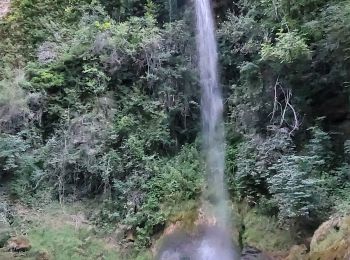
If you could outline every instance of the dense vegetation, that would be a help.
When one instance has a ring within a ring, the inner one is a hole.
[[[12,0],[10,13],[0,19],[0,129],[0,177],[6,184],[13,198],[34,207],[56,200],[62,204],[85,199],[102,202],[94,219],[100,227],[116,224],[135,234],[134,248],[140,249],[151,246],[153,236],[162,231],[168,222],[190,217],[197,207],[203,185],[200,149],[200,97],[197,72],[193,12],[192,3],[179,0],[135,0],[131,1],[91,0]],[[225,97],[226,151],[226,173],[231,199],[237,203],[245,202],[261,214],[279,219],[279,227],[311,231],[331,214],[347,214],[350,209],[349,185],[350,153],[349,111],[350,53],[350,1],[300,0],[226,0],[214,2],[217,23],[222,85]]]

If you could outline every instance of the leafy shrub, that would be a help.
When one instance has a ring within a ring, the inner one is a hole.
[[[307,58],[310,54],[309,48],[302,37],[301,37],[297,31],[284,32],[280,31],[277,35],[276,44],[274,45],[270,43],[262,43],[261,55],[263,60],[272,60],[277,61],[283,63],[290,63],[298,59]]]
[[[31,252],[47,252],[52,257],[59,260],[70,259],[95,259],[102,256],[105,259],[121,259],[121,256],[114,250],[105,246],[102,239],[98,239],[92,231],[88,231],[85,227],[77,229],[69,225],[62,224],[59,228],[45,225],[34,222],[31,228],[27,231],[32,247]]]
[[[202,188],[202,178],[198,152],[194,147],[183,147],[182,151],[176,156],[170,160],[156,161],[153,167],[153,176],[144,184],[146,192],[144,200],[137,212],[131,210],[126,216],[124,222],[136,230],[137,240],[136,246],[140,249],[144,246],[150,245],[151,236],[160,230],[172,216],[182,209],[178,205],[183,205],[188,201],[193,200],[197,200]]]
[[[4,79],[0,81],[0,131],[8,133],[15,133],[27,127],[30,120],[33,120],[34,114],[30,110],[28,104],[29,100],[21,86],[24,84],[25,80],[23,71],[17,71],[8,74]]]
[[[271,132],[271,136],[264,138],[261,136],[248,136],[246,141],[241,142],[238,146],[237,153],[235,178],[234,178],[236,194],[241,198],[248,198],[248,200],[254,204],[258,202],[259,198],[263,195],[267,193],[268,187],[267,179],[271,176],[271,171],[270,167],[276,163],[284,154],[289,152],[292,149],[293,145],[292,141],[285,129],[277,129]]]
[[[3,133],[0,137],[0,157],[2,170],[1,173],[3,174],[7,172],[12,173],[17,170],[20,166],[21,160],[24,153],[25,152],[26,152],[29,147],[27,143],[18,135],[16,136],[4,134]]]
[[[273,196],[279,206],[279,216],[281,221],[287,221],[290,219],[296,219],[299,217],[309,217],[312,211],[319,210],[320,205],[317,200],[322,194],[322,189],[320,189],[320,183],[315,177],[311,177],[314,169],[314,162],[315,158],[307,156],[302,156],[288,155],[282,157],[271,169],[276,171],[276,174],[269,178],[269,189]]]
[[[327,197],[327,191],[322,183],[322,175],[327,173],[327,165],[329,161],[329,145],[330,137],[318,127],[311,128],[313,136],[305,147],[306,155],[292,154],[285,154],[269,169],[274,172],[272,176],[268,178],[270,192],[277,203],[279,208],[279,217],[282,222],[301,218],[313,218],[319,220],[325,218],[324,209],[329,208],[332,202]]]
[[[279,250],[285,250],[290,248],[295,242],[295,238],[293,232],[290,230],[285,230],[281,229],[277,219],[273,216],[269,216],[263,215],[253,209],[244,214],[243,223],[245,228],[242,239],[243,244],[256,247],[263,250],[272,250],[270,251]],[[267,235],[270,239],[266,239]]]
[[[332,158],[330,150],[330,136],[316,126],[309,129],[311,131],[312,137],[301,152],[296,152],[294,146],[293,142],[288,133],[285,129],[279,129],[272,131],[272,134],[266,138],[254,136],[247,140],[239,143],[236,158],[236,169],[234,177],[234,189],[236,196],[247,201],[252,205],[257,205],[259,209],[264,205],[272,210],[270,214],[278,209],[278,216],[281,223],[290,224],[294,221],[306,218],[317,221],[324,218],[324,209],[330,208],[333,202],[326,196],[329,189],[322,180],[323,176],[328,174],[330,158]]]

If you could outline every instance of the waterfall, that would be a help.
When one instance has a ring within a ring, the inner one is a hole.
[[[201,99],[202,127],[203,151],[205,158],[207,181],[208,190],[207,195],[210,199],[213,205],[213,215],[216,220],[218,229],[223,231],[214,236],[208,233],[201,243],[198,259],[215,260],[215,259],[226,260],[231,260],[237,258],[230,243],[221,244],[219,247],[212,241],[225,240],[230,240],[231,225],[230,224],[230,211],[227,204],[227,193],[224,181],[225,155],[225,145],[223,115],[223,102],[221,90],[218,78],[218,65],[217,42],[215,32],[214,19],[210,0],[194,0],[195,4],[197,23],[197,45],[199,60],[199,64],[200,82],[202,94]]]
[[[217,67],[218,60],[216,40],[214,26],[214,21],[211,7],[210,0],[195,0],[196,13],[197,19],[197,45],[199,57],[199,61],[200,81],[202,92],[201,106],[202,118],[203,152],[205,157],[208,186],[208,194],[213,197],[214,203],[214,213],[219,225],[225,226],[229,225],[229,211],[226,205],[226,188],[224,184],[224,159],[225,155],[224,150],[225,145],[224,140],[223,111],[223,103],[219,81]]]
[[[223,115],[223,101],[218,76],[218,59],[214,20],[210,0],[194,0],[197,20],[197,40],[200,80],[202,95],[201,101],[202,127],[203,151],[205,159],[207,182],[208,189],[204,197],[210,202],[203,203],[203,208],[207,219],[216,221],[209,221],[198,227],[198,232],[194,234],[183,233],[180,231],[169,236],[160,251],[158,259],[163,260],[167,260],[171,259],[178,260],[184,259],[201,260],[233,260],[240,259],[238,252],[232,243],[232,233],[230,213],[228,203],[226,187],[224,182],[225,152],[225,145]]]

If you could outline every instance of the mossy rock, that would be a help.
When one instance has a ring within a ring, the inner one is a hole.
[[[37,253],[35,259],[36,260],[49,260],[53,259],[51,255],[50,255],[48,251],[43,250],[38,252]]]
[[[243,220],[242,240],[243,246],[252,246],[266,252],[287,251],[296,243],[293,238],[291,231],[282,229],[280,228],[276,219],[274,218],[259,214],[256,210],[250,210],[242,216]]]
[[[17,237],[13,237],[8,240],[6,245],[9,251],[18,252],[22,252],[29,251],[31,248],[32,247],[30,242],[28,238],[23,236],[19,236]]]
[[[198,216],[198,206],[196,201],[189,200],[189,201],[184,202],[172,208],[171,211],[168,221],[169,222],[168,224],[180,222],[183,227],[187,229],[194,229],[195,227],[195,221],[197,220]]]
[[[350,259],[350,216],[342,218],[332,218],[321,225],[316,231],[314,235],[310,247],[309,260],[323,260],[334,259],[338,260],[345,259]]]

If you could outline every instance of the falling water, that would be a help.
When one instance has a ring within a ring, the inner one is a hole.
[[[218,61],[217,49],[213,15],[210,0],[194,0],[197,20],[197,44],[199,59],[200,82],[202,91],[201,109],[202,117],[203,150],[205,157],[208,189],[206,197],[210,203],[204,203],[205,214],[208,219],[213,220],[215,224],[210,224],[197,232],[197,234],[188,235],[185,233],[173,234],[166,239],[161,250],[158,259],[163,260],[179,260],[183,259],[200,260],[232,260],[239,259],[237,252],[231,242],[232,241],[229,208],[227,204],[226,188],[224,182],[224,147],[223,102],[218,77],[217,65]]]
[[[202,91],[201,109],[202,117],[203,151],[205,156],[208,187],[208,196],[213,204],[214,211],[213,213],[219,229],[228,231],[228,233],[222,233],[222,236],[226,236],[229,240],[230,222],[230,216],[227,204],[226,189],[224,182],[224,145],[223,104],[217,69],[218,59],[213,13],[210,0],[195,0],[195,5],[197,21],[197,45],[199,57],[200,82]],[[204,245],[203,250],[199,249],[202,254],[201,259],[212,259],[231,260],[235,258],[230,243],[226,243],[226,248],[217,248],[213,245]]]
[[[201,110],[202,114],[202,119],[203,149],[206,161],[209,195],[213,198],[215,206],[215,216],[221,225],[227,226],[228,222],[228,210],[225,206],[226,196],[224,181],[224,145],[223,110],[223,104],[218,77],[217,65],[218,59],[213,17],[210,0],[195,0],[196,13],[197,17],[197,45],[199,57],[200,82],[202,90]]]

